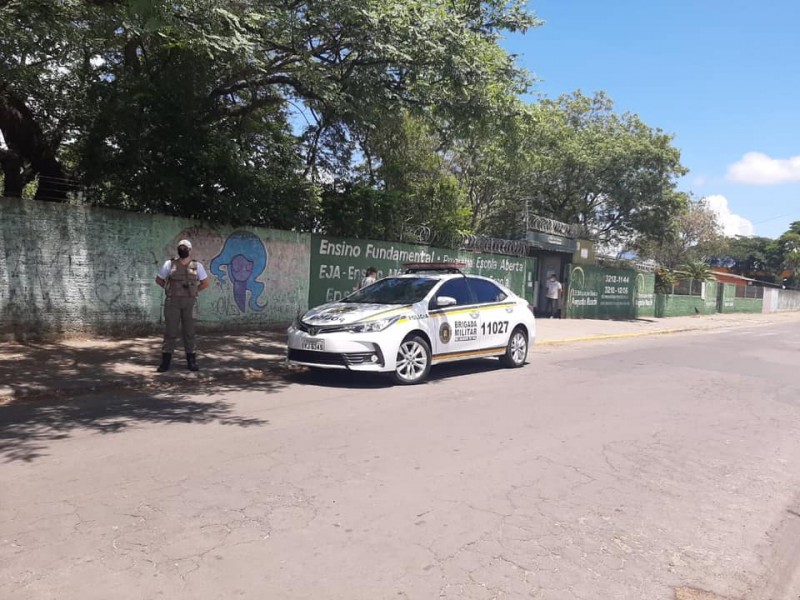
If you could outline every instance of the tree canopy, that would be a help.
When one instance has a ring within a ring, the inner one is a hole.
[[[606,94],[573,94],[529,104],[522,100],[532,81],[499,44],[501,36],[541,25],[522,0],[314,0],[182,0],[174,3],[163,0],[0,0],[0,153],[5,195],[17,196],[33,181],[39,200],[67,201],[77,189],[93,204],[209,220],[366,236],[397,237],[406,224],[508,237],[524,231],[526,215],[535,214],[582,226],[586,235],[609,245],[667,236],[672,217],[685,208],[686,198],[675,190],[675,180],[685,172],[671,137],[632,114],[617,114]]]
[[[634,246],[640,257],[653,260],[666,268],[673,269],[683,265],[707,261],[711,257],[717,255],[725,245],[716,214],[701,200],[693,200],[686,197],[682,208],[673,214],[667,221],[660,236],[642,237],[636,240]]]
[[[603,93],[590,97],[577,93],[554,101],[547,100],[535,107],[536,117],[534,135],[537,145],[531,152],[530,188],[533,192],[532,206],[537,213],[567,222],[581,224],[588,235],[602,243],[613,244],[623,243],[641,235],[655,236],[664,234],[671,216],[685,205],[684,197],[675,191],[676,179],[687,172],[680,162],[680,153],[672,144],[672,138],[660,130],[649,127],[636,114],[615,114],[611,100]]]
[[[710,257],[709,261],[713,266],[726,268],[738,274],[760,280],[778,284],[786,284],[791,287],[800,287],[800,220],[789,224],[789,229],[776,239],[754,236],[750,237],[738,236],[734,238],[728,238],[722,246],[718,248],[718,252]]]
[[[686,172],[670,136],[645,124],[635,114],[615,114],[612,102],[603,92],[590,96],[578,92],[553,100],[543,100],[534,105],[519,107],[512,117],[502,116],[482,127],[476,127],[459,143],[457,155],[458,171],[469,196],[474,228],[479,232],[499,235],[524,231],[527,215],[534,214],[580,226],[585,236],[608,246],[626,245],[641,236],[656,237],[664,235],[671,217],[685,205],[685,198],[675,190],[677,179]]]

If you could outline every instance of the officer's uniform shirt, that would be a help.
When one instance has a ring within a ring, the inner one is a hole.
[[[164,280],[168,281],[171,271],[172,267],[172,260],[167,260],[161,268],[159,272],[159,277]],[[202,281],[208,278],[207,272],[203,266],[200,262],[195,261],[197,268],[198,280]]]

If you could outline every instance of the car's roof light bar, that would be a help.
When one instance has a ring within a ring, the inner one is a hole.
[[[403,266],[406,274],[426,272],[444,273],[463,274],[461,270],[466,266],[466,263],[460,262],[417,262],[415,263],[404,263]]]

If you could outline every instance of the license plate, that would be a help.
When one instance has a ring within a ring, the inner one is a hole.
[[[303,341],[302,346],[304,350],[317,351],[324,351],[325,343],[324,345],[324,340],[311,339]]]

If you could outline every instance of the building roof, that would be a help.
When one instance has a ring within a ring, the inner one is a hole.
[[[718,282],[729,283],[741,285],[744,284],[748,285],[757,285],[767,287],[781,288],[781,286],[776,284],[742,276],[732,273],[712,270],[711,273]]]

